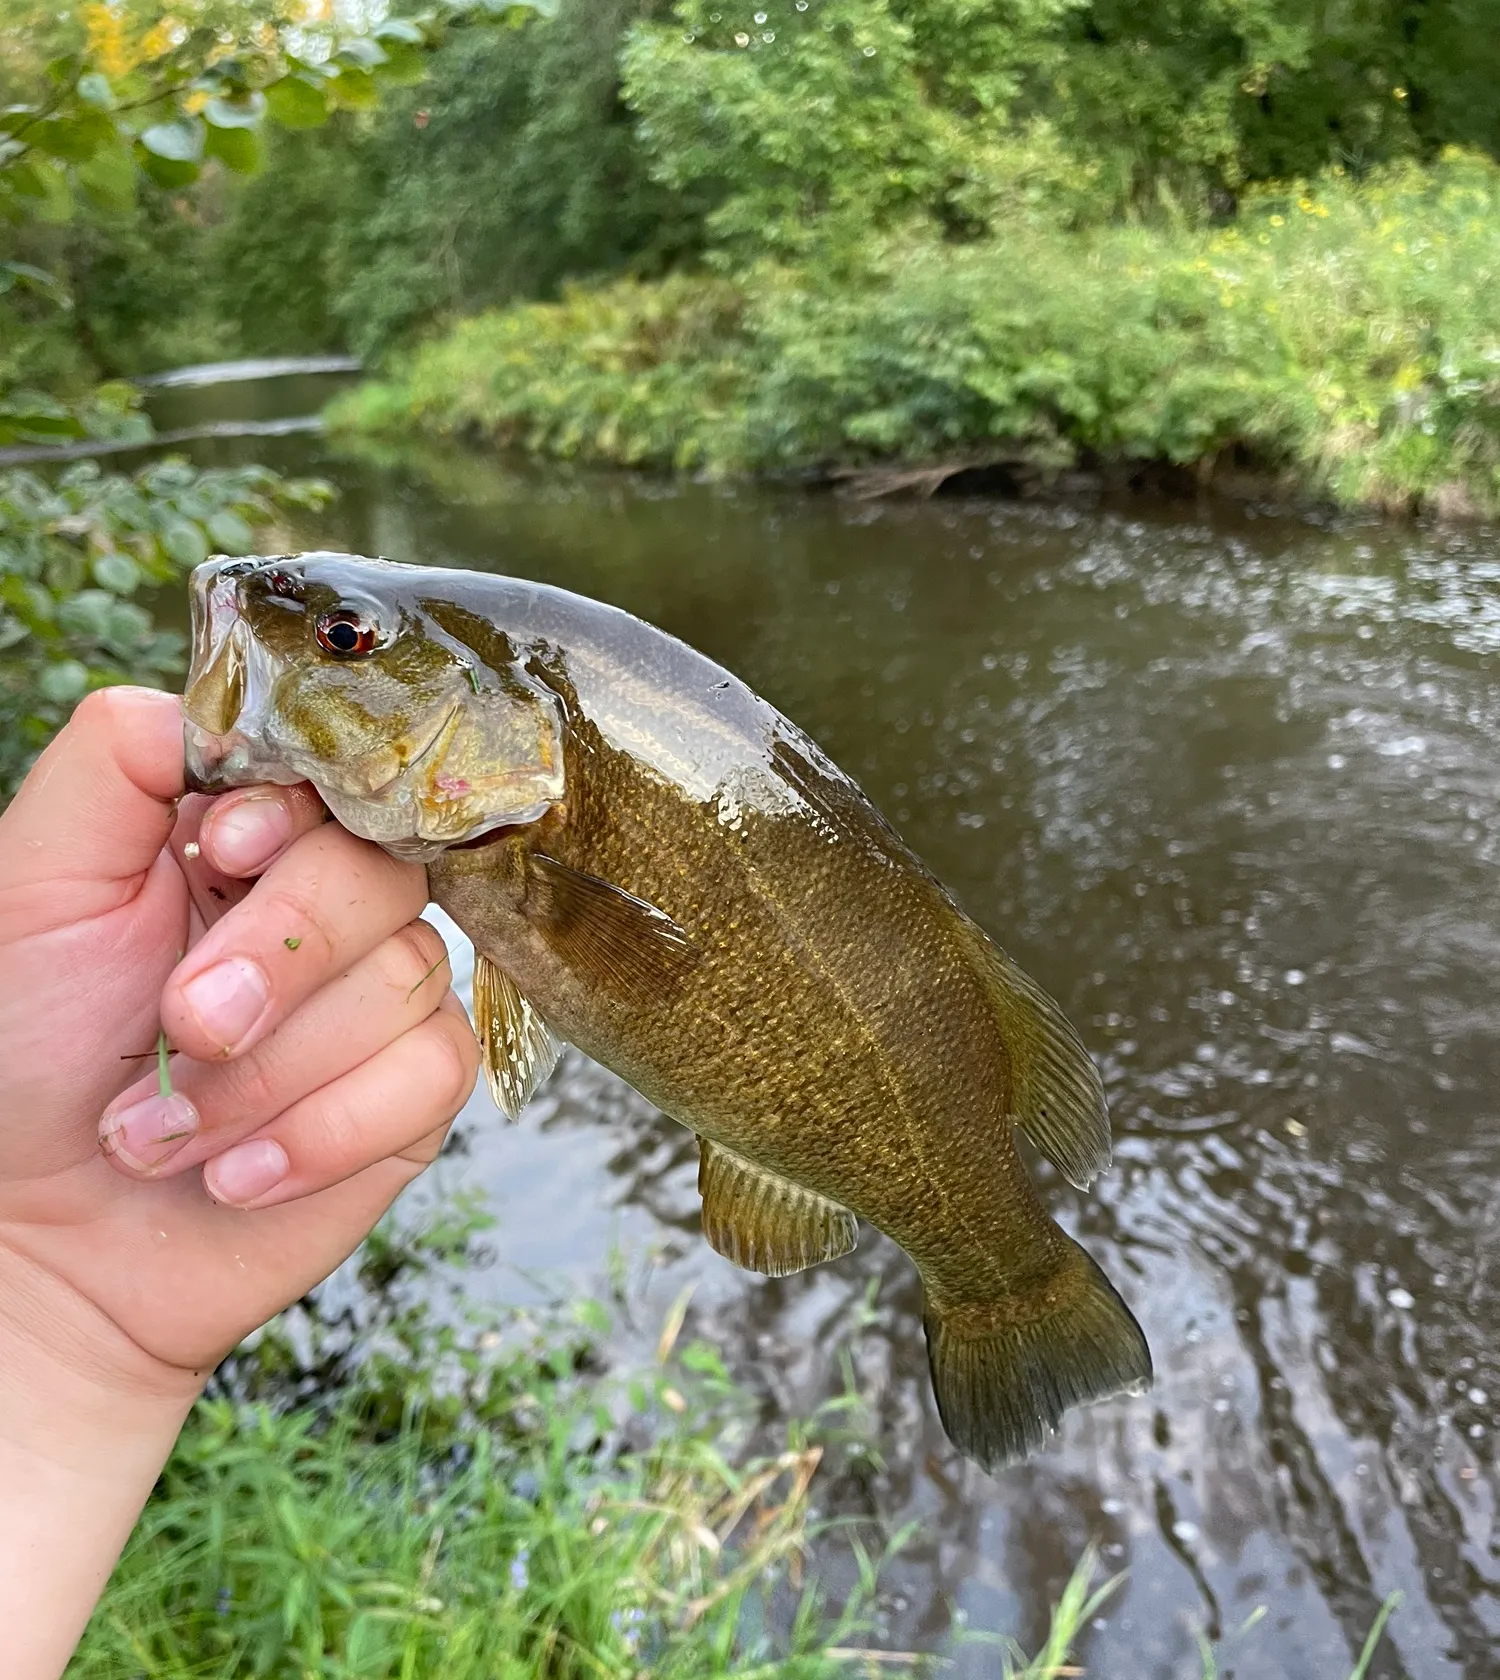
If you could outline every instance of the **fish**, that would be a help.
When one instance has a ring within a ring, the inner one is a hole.
[[[898,1243],[920,1273],[931,1379],[941,1425],[958,1450],[991,1473],[1028,1456],[1048,1441],[1068,1408],[1148,1386],[1152,1356],[1137,1320],[1094,1259],[1044,1209],[1016,1141],[1017,1130],[1074,1185],[1084,1189],[1109,1164],[1111,1143],[1101,1075],[1059,1006],[966,914],[861,791],[806,734],[724,667],[615,606],[523,578],[322,552],[206,561],[191,575],[192,659],[183,702],[189,783],[210,792],[261,781],[310,781],[340,824],[397,856],[426,865],[431,896],[475,946],[473,1014],[487,1080],[498,1107],[514,1119],[570,1044],[617,1074],[699,1139],[703,1236],[718,1253],[752,1272],[782,1277],[851,1253],[863,1219]]]

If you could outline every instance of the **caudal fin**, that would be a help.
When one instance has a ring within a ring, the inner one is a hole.
[[[925,1322],[932,1380],[942,1424],[956,1448],[991,1472],[1021,1460],[1044,1444],[1067,1408],[1147,1385],[1153,1375],[1150,1352],[1140,1326],[1095,1262],[1079,1247],[1074,1245],[1064,1270],[1028,1299],[1018,1297],[994,1303],[992,1312],[968,1306],[949,1308],[930,1302]]]

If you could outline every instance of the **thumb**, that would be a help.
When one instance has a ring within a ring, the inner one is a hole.
[[[30,772],[0,821],[0,940],[14,939],[111,911],[132,898],[169,837],[184,784],[181,710],[177,697],[148,689],[122,686],[99,690],[85,698]]]

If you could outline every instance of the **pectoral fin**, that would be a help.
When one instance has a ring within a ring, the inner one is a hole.
[[[553,1070],[563,1046],[504,971],[476,951],[473,987],[474,1020],[481,1048],[482,1065],[493,1099],[510,1120],[515,1120],[536,1090]]]
[[[574,974],[633,1001],[664,1002],[674,996],[700,956],[684,930],[664,911],[607,881],[579,872],[544,855],[534,853],[529,855],[526,912],[553,951]]]
[[[857,1246],[857,1220],[851,1211],[700,1137],[699,1191],[702,1198],[702,1228],[707,1241],[717,1252],[742,1267],[771,1276],[786,1275],[851,1252]]]

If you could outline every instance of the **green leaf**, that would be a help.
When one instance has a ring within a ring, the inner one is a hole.
[[[82,76],[77,85],[78,96],[89,104],[103,108],[110,108],[114,102],[113,90],[107,77],[99,71],[91,71]]]
[[[428,72],[426,55],[420,47],[401,42],[388,43],[386,60],[376,71],[379,81],[398,86],[414,85],[425,80]]]
[[[410,20],[401,18],[392,18],[384,21],[373,30],[374,37],[389,47],[389,43],[393,41],[415,45],[421,45],[424,40],[422,29]]]
[[[90,158],[103,146],[112,143],[117,135],[114,125],[103,113],[93,110],[85,110],[72,117],[55,116],[38,123],[26,133],[28,141],[40,151],[64,161],[78,163]]]
[[[60,223],[67,220],[72,211],[72,195],[65,175],[57,165],[45,157],[32,153],[7,171],[7,183],[22,197],[35,201],[31,214],[38,220],[48,223]]]
[[[209,100],[204,107],[203,116],[212,127],[221,128],[253,129],[258,126],[266,112],[267,102],[265,95],[257,91],[234,99],[218,97]]]
[[[179,517],[169,521],[162,531],[160,538],[161,544],[166,553],[181,566],[189,568],[200,564],[208,555],[208,543],[202,530],[197,524]]]
[[[320,126],[326,121],[328,113],[327,101],[322,90],[297,74],[289,74],[264,89],[268,112],[274,121],[289,129],[306,129]]]
[[[94,562],[92,569],[96,582],[117,595],[127,595],[133,592],[139,584],[141,577],[140,569],[130,557],[116,551],[99,556]]]
[[[205,135],[203,123],[195,119],[184,119],[153,125],[140,135],[140,144],[154,156],[176,163],[196,163],[203,156]]]
[[[242,127],[210,127],[205,146],[206,155],[218,159],[235,172],[248,175],[256,172],[263,161],[263,151],[259,135],[255,130]]]
[[[253,546],[254,538],[252,529],[246,521],[231,510],[222,510],[211,515],[207,522],[207,528],[210,539],[217,550],[226,554],[237,555],[248,553]]]
[[[89,674],[87,667],[77,660],[66,660],[48,665],[38,678],[37,687],[44,699],[55,703],[64,704],[73,702],[81,698],[88,688]]]
[[[127,211],[135,202],[138,171],[133,156],[121,144],[102,149],[77,170],[76,180],[88,198],[100,208],[113,211]]]
[[[201,173],[200,166],[195,162],[181,162],[163,157],[138,144],[136,155],[141,166],[156,184],[170,191],[192,184]]]
[[[328,84],[328,95],[336,105],[344,109],[362,110],[374,108],[378,101],[378,94],[373,76],[365,70],[345,66]]]
[[[57,277],[34,265],[17,261],[0,261],[0,295],[18,286],[49,299],[60,306],[68,304],[68,292]]]

